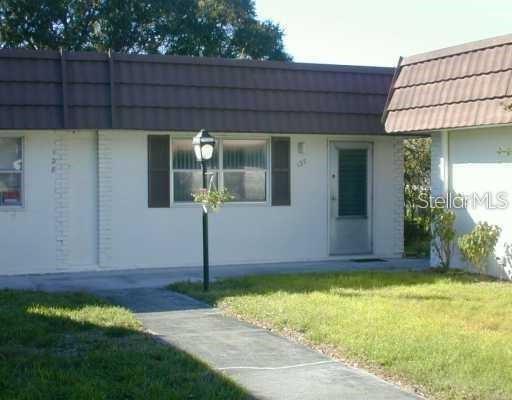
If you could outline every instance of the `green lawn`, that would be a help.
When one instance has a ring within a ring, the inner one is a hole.
[[[207,294],[202,293],[200,284],[184,283],[171,285],[171,288],[215,304],[231,314],[290,334],[290,331],[313,344],[330,348],[343,358],[357,362],[396,381],[406,382],[419,388],[433,399],[512,399],[512,284],[500,282],[460,273],[443,274],[428,272],[359,272],[355,273],[329,273],[259,276],[215,282]]]
[[[189,356],[168,346],[159,343],[142,333],[140,325],[129,311],[84,294],[54,294],[0,290],[0,399],[96,400],[103,399],[240,399],[249,398],[242,390]]]

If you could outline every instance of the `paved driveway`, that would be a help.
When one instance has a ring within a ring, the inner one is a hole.
[[[139,288],[151,288],[162,287],[172,282],[202,279],[202,269],[198,267],[188,267],[184,268],[136,269],[111,271],[81,272],[10,276],[0,275],[0,288],[29,289],[51,291],[79,291]],[[428,261],[423,259],[392,259],[383,261],[361,262],[332,260],[311,262],[277,263],[216,266],[211,266],[211,275],[213,279],[226,277],[259,274],[303,272],[350,271],[363,269],[382,270],[397,270],[420,269],[428,267]]]
[[[98,294],[133,310],[146,328],[163,340],[203,361],[212,368],[226,375],[245,388],[258,399],[287,400],[411,400],[420,398],[378,378],[364,371],[347,366],[304,346],[275,335],[268,331],[222,315],[219,311],[186,296],[161,289],[146,288],[97,292]]]

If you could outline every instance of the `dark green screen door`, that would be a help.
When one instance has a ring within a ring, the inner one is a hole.
[[[372,143],[335,141],[330,143],[330,223],[330,246],[330,254],[350,255],[363,254],[371,254],[372,249],[371,230],[371,207],[372,151]]]

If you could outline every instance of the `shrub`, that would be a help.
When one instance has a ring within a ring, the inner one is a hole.
[[[440,262],[439,268],[445,271],[449,269],[450,265],[451,256],[453,252],[454,244],[456,233],[454,226],[456,217],[454,212],[444,208],[439,207],[437,208],[433,208],[431,213],[432,217],[432,247]]]
[[[406,216],[404,219],[404,243],[406,256],[423,257],[428,257],[430,250],[431,236],[430,217],[427,223],[425,219],[418,217],[413,220]]]
[[[493,254],[494,249],[497,243],[501,232],[501,228],[495,225],[491,225],[486,222],[479,222],[470,233],[461,236],[458,240],[458,245],[464,260],[475,266],[479,272],[483,273],[486,269],[489,256]]]

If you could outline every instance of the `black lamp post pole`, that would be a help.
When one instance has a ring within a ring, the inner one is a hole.
[[[207,291],[209,287],[209,262],[208,239],[208,217],[207,210],[205,206],[203,206],[202,214],[203,244],[203,290]],[[206,162],[201,160],[202,172],[202,185],[204,190],[207,190],[207,171]]]

